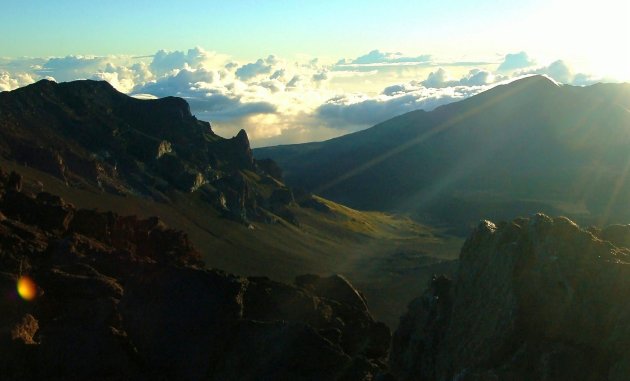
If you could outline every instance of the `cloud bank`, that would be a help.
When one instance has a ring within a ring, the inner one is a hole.
[[[598,80],[584,73],[575,73],[567,62],[559,60],[540,66],[524,52],[506,54],[500,64],[489,62],[435,61],[431,55],[410,55],[374,50],[358,57],[326,63],[312,57],[296,61],[289,61],[273,55],[243,62],[226,55],[196,47],[183,51],[160,50],[149,56],[81,56],[26,58],[0,58],[0,91],[9,91],[44,78],[65,81],[80,79],[106,80],[121,92],[146,99],[168,96],[180,96],[190,103],[192,112],[201,119],[210,121],[219,135],[232,136],[241,128],[246,128],[254,146],[266,144],[291,143],[325,139],[368,127],[400,114],[418,109],[431,110],[441,105],[469,97],[509,79],[528,74],[544,74],[562,83],[586,85]]]

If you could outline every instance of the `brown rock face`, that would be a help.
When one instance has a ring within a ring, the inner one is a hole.
[[[387,327],[373,319],[361,294],[341,277],[304,276],[296,285],[283,284],[264,278],[244,278],[204,268],[198,252],[192,247],[184,233],[169,228],[156,218],[146,219],[79,209],[48,193],[33,195],[21,192],[17,173],[7,174],[0,170],[0,344],[0,379],[5,380],[284,380],[370,380],[386,371],[385,363],[391,336]],[[16,285],[21,276],[29,276],[35,283],[34,300],[26,301],[18,296]]]
[[[541,214],[528,219],[520,219],[497,225],[487,221],[481,223],[461,249],[459,274],[453,281],[435,277],[428,292],[410,304],[408,313],[402,318],[400,328],[395,332],[390,365],[401,380],[626,380],[630,342],[630,308],[625,300],[630,293],[630,249],[612,244],[582,229],[566,218],[551,218]],[[614,229],[616,242],[627,242],[628,238],[619,236],[625,229]]]
[[[208,195],[207,199],[216,200],[220,192],[227,195],[230,202],[225,205],[226,216],[245,222],[258,219],[264,213],[261,209],[267,189],[284,188],[271,177],[281,177],[281,172],[275,163],[269,160],[257,163],[253,158],[247,133],[242,129],[234,138],[225,139],[213,133],[209,123],[198,120],[191,114],[188,103],[180,98],[170,97],[154,100],[138,100],[118,92],[106,82],[85,80],[58,84],[47,80],[43,80],[18,90],[0,93],[0,157],[33,167],[62,179],[70,186],[95,188],[107,193],[143,195],[161,201],[168,200],[168,191],[199,192]],[[253,177],[243,173],[255,173]]]

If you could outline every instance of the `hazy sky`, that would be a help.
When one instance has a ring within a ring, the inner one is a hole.
[[[630,57],[627,46],[630,39],[630,7],[625,0],[575,1],[562,0],[509,2],[494,0],[460,1],[451,0],[427,1],[392,0],[384,1],[208,1],[90,1],[86,0],[30,1],[0,0],[0,91],[13,89],[48,76],[58,81],[83,78],[107,80],[124,93],[152,96],[178,95],[187,98],[197,116],[211,121],[218,132],[228,136],[245,127],[256,145],[322,139],[363,128],[394,115],[417,108],[429,108],[476,93],[496,83],[527,73],[544,73],[560,82],[582,85],[598,81],[630,81]]]

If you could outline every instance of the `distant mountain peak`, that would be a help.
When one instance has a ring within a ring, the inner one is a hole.
[[[547,86],[560,87],[560,84],[551,78],[545,75],[540,75],[532,75],[520,78],[514,81],[510,82],[511,85],[523,85],[530,86],[534,85],[543,86]]]
[[[508,96],[527,93],[536,96],[540,96],[544,94],[550,94],[561,88],[561,85],[545,75],[533,75],[521,78],[502,85],[500,85],[469,99],[482,98],[490,96]]]
[[[583,87],[557,84],[546,76],[536,75],[521,78],[460,101],[441,106],[427,113],[411,112],[380,123],[375,127],[328,141],[307,146],[272,147],[255,150],[256,158],[272,158],[283,168],[286,182],[358,209],[413,210],[428,218],[457,226],[463,234],[473,221],[489,217],[500,219],[542,211],[552,214],[564,214],[586,224],[601,219],[612,222],[625,221],[629,218],[630,180],[624,177],[629,159],[627,148],[630,142],[630,86],[621,84],[603,84]]]

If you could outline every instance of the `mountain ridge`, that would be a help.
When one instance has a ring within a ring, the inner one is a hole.
[[[556,84],[543,76],[533,76],[494,88],[462,101],[442,106],[430,112],[414,111],[379,124],[369,129],[324,142],[308,144],[302,154],[300,145],[282,146],[254,149],[256,158],[270,157],[284,167],[287,183],[359,209],[409,211],[435,222],[459,227],[462,234],[472,222],[485,217],[508,218],[517,213],[530,214],[542,209],[552,214],[569,214],[584,222],[594,222],[605,213],[606,206],[596,205],[603,202],[606,187],[613,188],[615,181],[612,171],[622,172],[627,160],[621,147],[630,141],[630,134],[627,127],[630,123],[630,84],[602,84],[583,88]],[[586,189],[570,193],[568,182],[588,182],[581,172],[583,166],[590,172],[598,171],[603,178]],[[469,199],[486,191],[506,205],[490,207]],[[582,216],[558,205],[562,200],[586,211]],[[451,218],[438,209],[469,215]],[[483,211],[505,209],[506,213],[483,215]],[[624,220],[627,215],[618,215],[613,218]],[[460,212],[453,210],[456,203]]]

